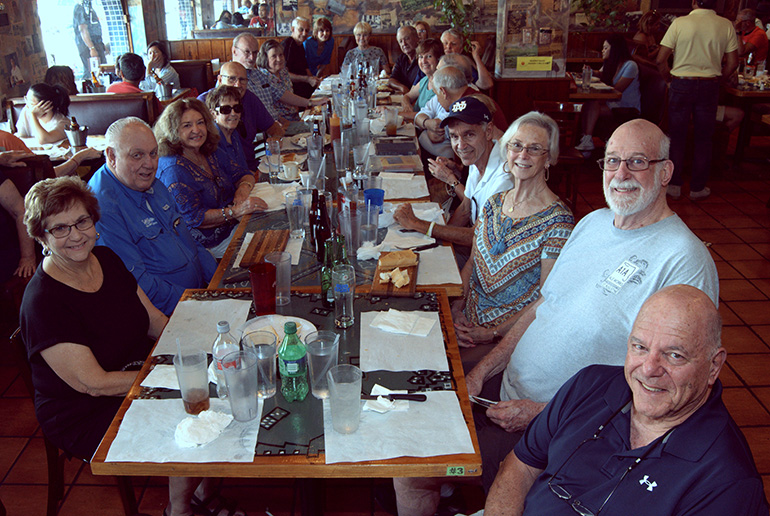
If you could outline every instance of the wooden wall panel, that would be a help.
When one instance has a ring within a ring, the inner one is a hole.
[[[198,53],[197,59],[204,59],[209,60],[213,59],[211,48],[211,40],[197,40],[197,55]]]
[[[197,44],[196,40],[185,40],[184,43],[184,47],[183,56],[181,59],[189,60],[198,59]]]

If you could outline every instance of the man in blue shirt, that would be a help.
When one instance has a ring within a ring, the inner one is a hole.
[[[535,419],[502,464],[486,500],[485,515],[592,514],[623,516],[633,515],[768,516],[762,480],[757,471],[748,444],[721,400],[722,387],[717,378],[727,356],[721,344],[721,321],[716,306],[703,291],[688,285],[675,285],[662,289],[648,298],[640,310],[629,336],[624,367],[598,365],[585,368],[568,381]]]
[[[96,171],[89,183],[99,202],[102,217],[96,226],[100,236],[100,244],[108,246],[117,253],[154,305],[166,315],[171,315],[185,288],[204,288],[216,270],[216,262],[210,253],[193,239],[166,187],[155,178],[158,162],[158,147],[153,132],[145,122],[134,116],[115,121],[107,130],[106,164]]]
[[[246,157],[246,162],[250,171],[255,171],[257,167],[257,162],[254,151],[254,142],[257,132],[266,132],[269,136],[282,137],[284,132],[282,125],[275,121],[258,97],[247,88],[248,84],[247,70],[241,63],[233,61],[222,64],[217,81],[217,86],[226,85],[237,88],[241,96],[241,102],[244,109],[242,119],[242,130],[236,131],[240,138]],[[214,88],[198,95],[198,99],[205,103],[208,95]]]

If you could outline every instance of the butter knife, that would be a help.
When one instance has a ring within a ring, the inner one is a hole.
[[[427,400],[427,396],[424,394],[388,394],[381,396],[391,401],[398,400],[406,400],[410,401],[423,402]],[[378,397],[378,395],[361,394],[361,399],[366,400],[376,400]]]

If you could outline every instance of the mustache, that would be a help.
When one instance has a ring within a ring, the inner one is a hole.
[[[614,178],[610,181],[609,186],[611,188],[619,188],[623,189],[636,188],[641,188],[641,184],[637,181],[633,179],[619,180],[617,178]]]

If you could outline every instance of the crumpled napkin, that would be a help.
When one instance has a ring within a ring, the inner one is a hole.
[[[359,247],[357,251],[357,261],[364,261],[374,259],[379,259],[379,258],[383,244],[375,245],[374,246],[371,242],[367,242]]]
[[[379,397],[375,400],[367,400],[363,407],[363,411],[372,411],[380,413],[393,412],[403,412],[409,409],[409,400],[389,400],[383,396],[390,394],[405,394],[409,391],[403,390],[390,390],[376,383],[371,390],[371,394]]]
[[[408,249],[414,247],[435,243],[436,239],[420,233],[415,233],[411,232],[407,233],[402,233],[393,227],[389,227],[385,237],[380,245],[382,251],[388,251],[398,249]]]
[[[201,411],[197,416],[190,416],[181,421],[176,428],[174,437],[177,444],[183,448],[190,448],[204,445],[216,439],[222,432],[234,419],[231,415],[211,410]]]
[[[178,378],[175,370],[175,366],[171,365],[157,364],[150,372],[140,384],[143,387],[152,387],[179,390]]]
[[[432,319],[423,317],[414,312],[404,312],[390,308],[387,312],[379,312],[374,318],[369,326],[391,333],[410,335],[423,337],[427,337],[436,322]]]

